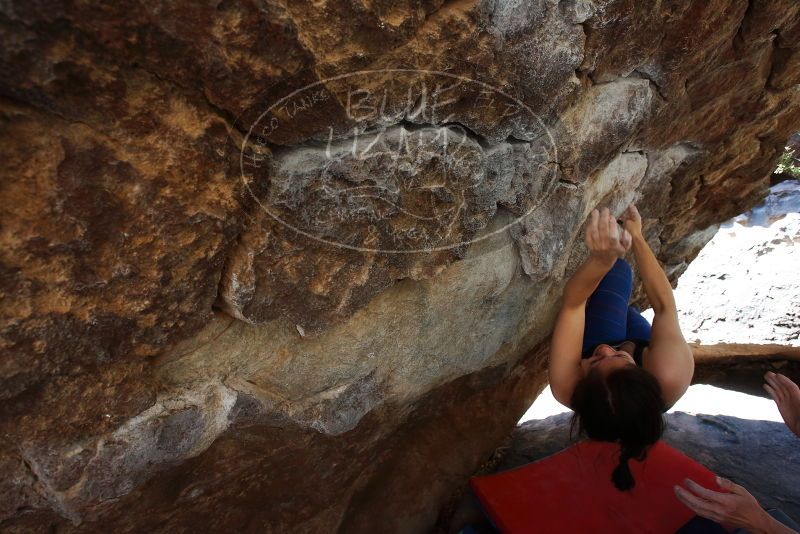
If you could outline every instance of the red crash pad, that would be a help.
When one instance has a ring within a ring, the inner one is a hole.
[[[629,462],[636,484],[632,491],[619,492],[611,481],[611,473],[618,463],[620,449],[617,444],[593,441],[583,441],[555,455],[521,467],[493,475],[471,478],[471,486],[495,525],[505,534],[540,533],[674,533],[696,515],[675,498],[673,486],[689,478],[714,491],[721,491],[712,472],[663,442],[659,442],[651,448],[644,462],[633,461]]]

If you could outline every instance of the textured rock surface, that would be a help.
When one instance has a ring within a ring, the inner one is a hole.
[[[695,371],[692,383],[710,384],[727,389],[770,398],[763,388],[763,376],[767,371],[778,372],[787,376],[795,382],[800,384],[800,348],[782,345],[758,344],[719,344],[717,345],[692,345],[695,362]]]
[[[0,526],[5,530],[183,530],[191,528],[290,531],[423,531],[447,522],[442,506],[513,425],[542,386],[546,343],[564,279],[582,260],[581,223],[598,202],[618,211],[633,199],[641,206],[648,238],[674,281],[722,222],[757,203],[785,141],[800,121],[799,5],[791,0],[646,3],[604,0],[344,2],[254,2],[101,4],[43,1],[0,5],[0,314]]]
[[[666,415],[667,425],[664,441],[704,465],[717,474],[745,486],[765,508],[779,508],[796,521],[800,517],[800,489],[795,481],[800,474],[800,451],[798,439],[783,423],[742,419],[728,416],[692,415],[679,412]],[[538,421],[529,421],[516,428],[497,470],[507,470],[549,456],[575,443],[570,436],[570,414],[560,414]],[[460,511],[464,521],[469,521],[471,506],[466,500]]]

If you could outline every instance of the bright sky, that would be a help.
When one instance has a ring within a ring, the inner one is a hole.
[[[692,414],[727,415],[745,419],[776,421],[781,423],[782,419],[774,402],[768,399],[727,390],[707,385],[695,385],[690,387],[688,391],[668,413],[679,411]],[[561,413],[571,411],[554,400],[549,385],[536,400],[518,423],[534,419],[543,419]]]

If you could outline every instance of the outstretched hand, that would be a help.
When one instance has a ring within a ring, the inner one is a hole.
[[[800,438],[800,387],[787,377],[781,374],[769,372],[765,374],[765,381],[764,388],[776,403],[780,413],[788,428]]]
[[[676,498],[698,515],[724,525],[730,528],[743,528],[756,532],[763,532],[768,531],[763,527],[770,521],[770,517],[761,507],[756,499],[744,488],[726,479],[717,477],[717,484],[728,493],[716,492],[703,487],[688,478],[684,481],[686,488],[675,485],[674,490]]]
[[[617,258],[624,256],[631,246],[632,242],[631,234],[626,230],[621,231],[616,220],[607,207],[600,210],[593,210],[587,223],[586,232],[586,244],[591,256],[595,257],[612,266]]]

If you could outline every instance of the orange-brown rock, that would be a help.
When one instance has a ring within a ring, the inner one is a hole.
[[[2,3],[0,15],[0,528],[7,531],[182,530],[197,529],[290,532],[426,531],[436,524],[445,503],[511,427],[543,385],[546,345],[563,283],[584,256],[580,227],[591,209],[601,203],[618,212],[633,200],[641,207],[648,239],[674,282],[722,221],[759,202],[784,142],[800,121],[799,4],[791,0],[725,0],[652,3],[623,0],[485,0],[374,2],[253,1],[113,3],[42,0]]]

